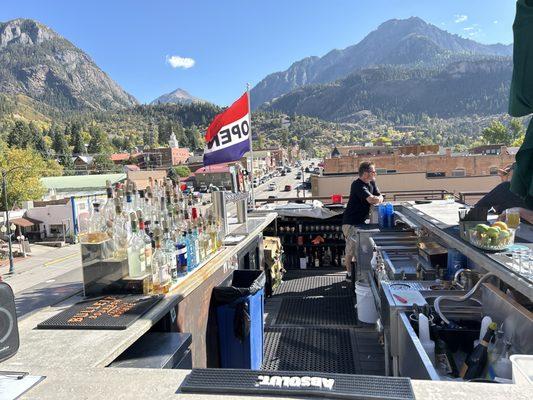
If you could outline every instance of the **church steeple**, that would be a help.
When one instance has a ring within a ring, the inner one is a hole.
[[[169,141],[169,147],[172,148],[179,148],[179,143],[173,131],[171,131],[171,135]]]

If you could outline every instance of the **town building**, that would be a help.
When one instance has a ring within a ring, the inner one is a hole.
[[[180,148],[174,133],[172,133],[169,142],[169,147],[162,147],[144,150],[138,158],[139,159],[138,163],[141,169],[167,169],[173,166],[185,164],[191,155],[189,149],[185,148]]]
[[[195,171],[196,183],[198,187],[204,185],[208,187],[213,186],[219,187],[223,187],[227,190],[232,190],[233,184],[233,174],[235,170],[235,166],[229,166],[225,164],[218,164],[202,167]]]
[[[514,155],[504,146],[500,146],[498,154],[489,153],[485,154],[457,153],[453,154],[450,149],[438,149],[434,147],[414,146],[407,146],[398,148],[391,148],[392,152],[378,153],[373,149],[370,154],[361,150],[350,150],[347,155],[343,155],[342,147],[336,149],[342,154],[338,156],[324,159],[324,174],[355,173],[358,169],[359,164],[363,161],[369,160],[375,163],[378,174],[404,173],[411,172],[424,172],[430,177],[475,176],[496,175],[498,170],[514,162]]]

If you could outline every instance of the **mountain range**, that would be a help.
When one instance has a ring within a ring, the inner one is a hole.
[[[329,83],[344,78],[358,70],[371,67],[386,65],[400,65],[413,68],[429,67],[427,68],[440,67],[454,61],[478,59],[487,56],[511,57],[512,53],[512,45],[504,45],[500,44],[486,45],[447,32],[416,17],[412,17],[404,20],[395,19],[384,22],[357,44],[341,50],[334,49],[322,57],[308,57],[294,63],[285,71],[270,74],[256,85],[251,92],[252,107],[256,109],[268,102],[305,85]]]
[[[280,113],[295,116],[290,128],[291,140],[308,138],[322,147],[328,140],[346,143],[380,132],[396,124],[418,125],[421,131],[428,131],[421,121],[434,116],[441,126],[446,126],[448,144],[456,144],[463,137],[476,135],[475,129],[482,129],[494,115],[503,114],[506,110],[512,67],[512,45],[486,45],[451,34],[416,17],[386,21],[357,44],[341,50],[333,50],[322,57],[308,57],[293,64],[286,71],[269,74],[251,90],[251,105],[257,111],[269,111],[254,114],[255,121],[261,121],[261,134],[268,140],[286,143],[287,132],[279,125]],[[153,121],[160,127],[175,123],[189,129],[204,129],[220,108],[195,97],[181,89],[162,95],[148,105],[141,105],[96,65],[89,55],[40,22],[28,19],[17,19],[0,24],[0,136],[4,137],[17,119],[55,121],[62,124],[76,118],[100,123],[111,136],[132,136],[136,145],[145,132],[152,131]],[[435,127],[429,127],[431,132],[441,132]],[[467,125],[461,123],[468,118],[472,119]],[[330,136],[336,131],[339,137]]]
[[[171,92],[158,97],[150,103],[151,105],[164,104],[190,104],[195,102],[198,103],[205,103],[206,101],[199,98],[195,97],[190,94],[184,89],[179,88]]]
[[[57,108],[69,110],[104,110],[126,108],[138,104],[137,100],[123,89],[96,65],[88,55],[48,27],[36,21],[28,19],[16,19],[0,24],[0,93],[15,95],[23,95]]]

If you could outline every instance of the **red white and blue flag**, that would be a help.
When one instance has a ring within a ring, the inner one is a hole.
[[[205,136],[206,148],[205,146],[203,161],[204,166],[229,162],[240,160],[246,152],[250,150],[250,117],[248,99],[248,93],[245,93],[226,110],[216,116],[209,126]]]

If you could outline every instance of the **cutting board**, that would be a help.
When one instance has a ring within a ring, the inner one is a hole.
[[[417,304],[421,306],[425,305],[426,301],[420,292],[415,290],[391,290],[391,294],[396,306],[401,306],[410,307],[414,304]],[[407,304],[402,302],[394,296],[395,294],[407,300]]]

